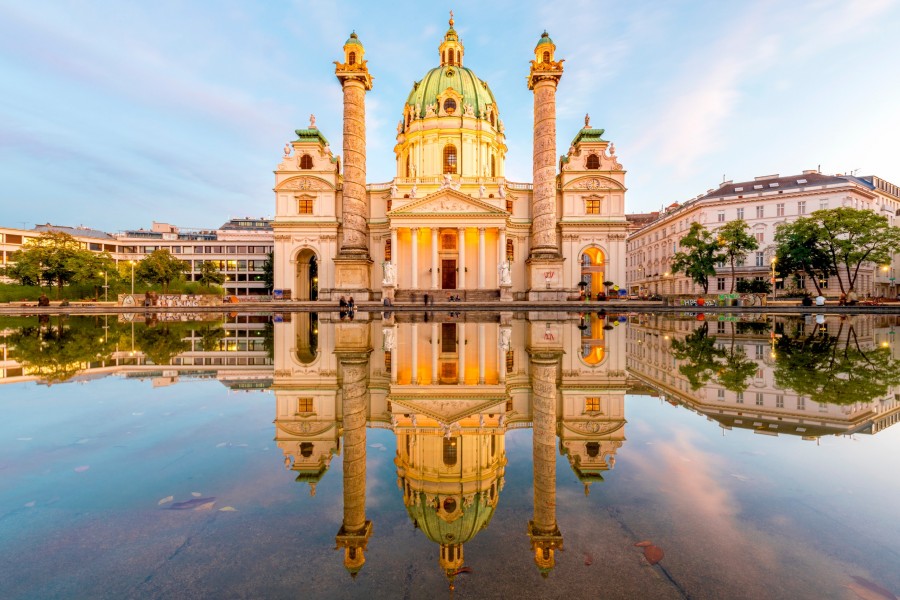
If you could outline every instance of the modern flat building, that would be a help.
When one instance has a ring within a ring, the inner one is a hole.
[[[683,203],[673,203],[660,212],[658,216],[628,237],[626,267],[629,293],[638,294],[699,294],[703,290],[682,273],[672,273],[671,260],[679,248],[679,241],[696,221],[713,231],[731,221],[742,219],[748,224],[750,232],[756,239],[760,247],[737,264],[735,278],[770,280],[772,271],[772,260],[775,255],[775,232],[778,225],[808,215],[817,210],[844,207],[872,210],[887,217],[890,225],[900,224],[900,188],[875,176],[825,175],[816,170],[808,170],[793,176],[767,175],[743,182],[725,181],[720,186]],[[855,290],[860,294],[895,296],[894,278],[900,267],[900,254],[888,265],[866,264],[859,274]],[[731,265],[719,265],[716,275],[710,279],[709,293],[729,292],[732,288]],[[803,277],[792,278],[776,281],[776,293],[785,290],[815,290],[814,285]],[[837,296],[841,291],[836,282],[822,282],[826,296]]]
[[[564,71],[554,43],[545,32],[536,45],[526,85],[534,92],[533,182],[510,182],[505,175],[506,140],[500,105],[489,86],[466,65],[463,44],[451,22],[437,49],[439,64],[416,81],[399,111],[395,146],[396,174],[389,182],[371,183],[366,180],[365,95],[372,85],[364,48],[355,33],[347,41],[335,73],[343,89],[343,157],[336,156],[312,117],[308,128],[297,130],[275,171],[275,289],[283,298],[332,300],[341,295],[354,295],[357,299],[420,298],[426,294],[465,299],[565,299],[585,287],[593,293],[604,291],[604,280],[625,285],[625,172],[611,143],[587,119],[561,158],[556,151],[556,87]]]

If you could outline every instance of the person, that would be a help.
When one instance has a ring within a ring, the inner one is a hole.
[[[424,296],[424,305],[428,305],[429,303],[429,294],[425,293]]]
[[[39,296],[38,302],[38,306],[50,306],[50,301],[48,297],[43,293]]]
[[[354,299],[351,295],[347,301],[347,306],[350,310],[352,312],[355,307]]]
[[[818,306],[824,306],[826,301],[824,297],[820,293],[816,298],[814,303]]]
[[[342,308],[346,308],[348,305],[346,298],[342,295],[341,294],[339,301],[339,307]]]
[[[811,297],[807,294],[808,295],[804,295],[801,301],[802,306],[812,306],[813,303]]]
[[[842,292],[839,297],[839,306],[845,306],[847,303],[847,295],[843,292]]]

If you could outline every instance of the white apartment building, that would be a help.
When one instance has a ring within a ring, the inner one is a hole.
[[[671,260],[679,248],[679,242],[695,221],[712,231],[733,220],[744,219],[760,247],[737,264],[735,278],[768,280],[772,275],[772,260],[775,255],[774,237],[777,225],[808,215],[817,210],[844,206],[875,211],[888,217],[890,225],[900,225],[900,187],[874,176],[825,175],[814,169],[793,176],[766,175],[744,182],[725,181],[720,186],[683,203],[673,203],[660,212],[657,218],[627,238],[626,272],[629,292],[633,294],[700,294],[703,290],[682,273],[672,273]],[[860,272],[855,290],[862,296],[873,295],[896,296],[896,275],[900,269],[900,255],[896,255],[890,265],[867,264]],[[721,264],[710,281],[709,293],[721,293],[732,290],[730,264]],[[776,282],[776,291],[799,289],[814,291],[814,285],[802,277],[797,281],[791,277]],[[824,280],[822,284],[827,296],[837,296],[841,292],[837,283]]]
[[[241,296],[266,295],[263,266],[273,248],[274,236],[270,220],[249,217],[231,219],[217,229],[196,229],[180,228],[169,224],[154,222],[149,230],[142,229],[130,230],[112,234],[84,227],[71,227],[46,224],[29,229],[0,228],[0,260],[5,267],[17,251],[30,239],[39,237],[43,231],[63,232],[73,236],[86,249],[97,252],[108,252],[116,262],[140,261],[155,250],[163,248],[190,265],[185,277],[190,281],[199,281],[202,262],[213,261],[226,278],[223,285],[226,294]]]

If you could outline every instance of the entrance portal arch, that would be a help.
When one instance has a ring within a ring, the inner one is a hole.
[[[299,251],[296,258],[296,270],[294,299],[299,300],[318,300],[318,260],[314,251],[310,249],[306,248]]]
[[[598,294],[607,292],[603,284],[605,277],[605,254],[599,247],[591,246],[583,250],[581,254],[581,281],[585,283],[585,293],[590,292],[592,298],[596,298]]]

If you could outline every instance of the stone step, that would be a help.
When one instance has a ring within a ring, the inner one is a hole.
[[[414,290],[404,289],[394,291],[394,303],[419,303],[424,305],[424,298],[427,293],[429,297],[429,301],[444,302],[449,301],[450,297],[459,297],[460,302],[486,302],[499,301],[500,297],[500,289],[472,290],[434,290],[424,289]]]

